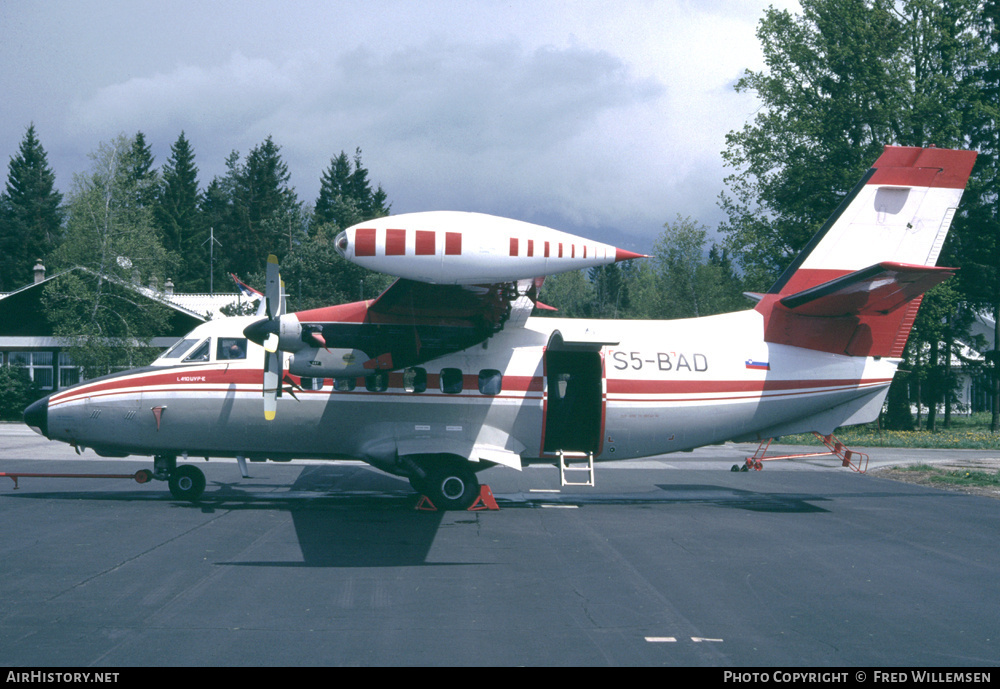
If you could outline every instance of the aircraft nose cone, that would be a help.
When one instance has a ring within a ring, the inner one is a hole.
[[[23,417],[25,424],[44,437],[48,437],[48,409],[49,395],[34,402],[25,409]]]
[[[277,334],[278,330],[278,320],[265,318],[251,324],[244,329],[243,334],[251,341],[263,346],[265,339],[271,334]]]

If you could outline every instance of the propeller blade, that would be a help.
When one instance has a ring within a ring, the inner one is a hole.
[[[263,375],[264,414],[266,420],[270,421],[274,419],[276,415],[276,399],[280,395],[281,361],[281,355],[277,352],[265,354],[265,363]]]
[[[265,290],[266,310],[268,318],[274,318],[283,314],[283,307],[281,283],[279,266],[277,257],[273,254],[270,254],[267,259],[266,274],[266,286]]]
[[[278,259],[274,254],[269,254],[267,261],[266,272],[265,305],[266,319],[262,319],[247,327],[244,332],[251,340],[262,344],[265,350],[263,377],[264,418],[269,421],[276,417],[277,399],[282,394],[283,360],[282,354],[278,350],[280,340],[278,332],[280,328],[280,318],[284,311],[284,305]]]

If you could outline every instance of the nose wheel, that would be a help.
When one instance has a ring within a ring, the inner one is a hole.
[[[192,501],[198,500],[204,491],[206,484],[205,474],[195,466],[188,464],[184,464],[171,471],[168,478],[168,484],[171,495],[176,499]]]

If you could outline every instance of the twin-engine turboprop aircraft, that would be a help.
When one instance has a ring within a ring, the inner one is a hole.
[[[954,273],[935,264],[975,159],[975,152],[889,147],[770,291],[757,296],[757,307],[743,312],[674,321],[624,321],[530,318],[542,276],[639,257],[632,253],[538,226],[479,214],[442,212],[387,216],[351,227],[336,237],[337,249],[348,260],[401,278],[374,300],[284,314],[277,261],[270,258],[263,316],[222,319],[200,326],[148,367],[91,380],[31,404],[24,421],[46,437],[93,449],[102,456],[154,455],[153,478],[166,479],[176,498],[198,499],[206,485],[202,471],[176,457],[233,457],[256,460],[357,458],[408,481],[441,508],[465,509],[480,495],[476,471],[498,464],[516,469],[533,462],[557,463],[572,455],[603,461],[668,453],[733,439],[754,440],[801,432],[831,433],[836,427],[873,421],[880,411],[924,292]]]

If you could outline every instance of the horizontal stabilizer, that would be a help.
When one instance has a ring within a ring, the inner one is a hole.
[[[956,270],[951,268],[884,262],[848,274],[819,285],[780,299],[780,304],[800,315],[833,317],[872,314],[887,314],[908,303],[934,286],[953,276]]]
[[[878,356],[901,357],[922,297],[927,290],[952,276],[956,269],[888,262],[883,262],[833,279],[787,296],[765,295],[757,310],[765,315],[765,341],[839,354],[858,356]]]

